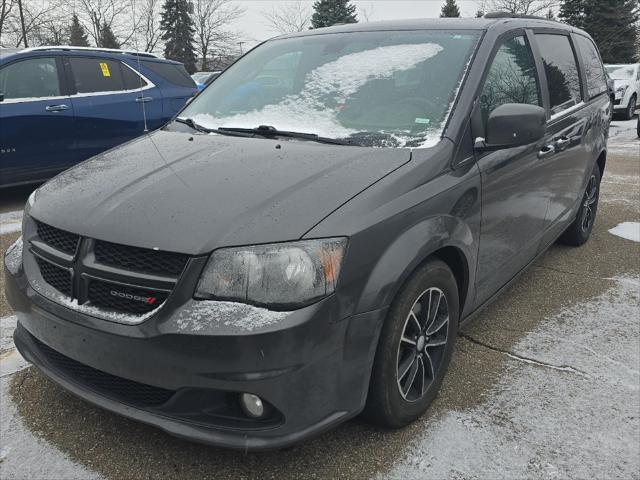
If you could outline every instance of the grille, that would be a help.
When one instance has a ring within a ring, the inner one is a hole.
[[[183,270],[188,259],[187,255],[149,249],[121,245],[103,241],[96,241],[94,250],[96,261],[102,264],[114,267],[142,273],[163,275],[166,276],[178,276]]]
[[[66,269],[59,267],[40,258],[36,257],[39,268],[44,281],[54,288],[67,296],[71,297],[72,291],[72,282],[71,273]]]
[[[165,301],[168,295],[166,292],[157,291],[118,285],[96,280],[91,280],[89,285],[88,298],[93,305],[106,309],[124,313],[129,313],[138,315],[147,313],[155,309]],[[153,301],[145,302],[143,298],[156,298]],[[121,295],[115,295],[111,292],[116,292]],[[139,297],[136,299],[131,297]]]
[[[56,249],[74,256],[80,236],[56,228],[38,221],[36,221],[38,235],[41,240],[48,245]]]
[[[176,392],[136,382],[103,372],[83,364],[63,355],[32,336],[31,337],[40,350],[54,367],[67,376],[107,396],[135,406],[146,407],[158,406],[167,402]]]

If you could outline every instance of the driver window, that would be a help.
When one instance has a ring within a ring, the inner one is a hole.
[[[508,103],[521,103],[535,105],[540,105],[539,91],[534,58],[530,48],[524,36],[516,36],[506,41],[498,50],[487,75],[480,99],[482,116],[485,124],[491,112],[499,106]]]
[[[55,58],[34,58],[11,63],[0,70],[0,89],[4,94],[4,99],[24,99],[44,97],[55,97],[61,95]]]

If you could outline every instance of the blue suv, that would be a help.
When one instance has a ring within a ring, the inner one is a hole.
[[[37,47],[0,56],[0,187],[42,181],[79,162],[161,126],[171,119],[198,90],[181,63],[158,58],[151,54],[113,50],[72,47]]]

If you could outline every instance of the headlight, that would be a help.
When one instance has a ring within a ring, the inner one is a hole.
[[[206,266],[196,289],[196,299],[222,299],[276,307],[291,307],[304,305],[334,292],[338,279],[347,242],[346,238],[334,238],[286,243],[221,249],[213,253]]]
[[[620,96],[624,96],[627,90],[628,86],[620,86],[616,88],[616,93],[620,95]]]

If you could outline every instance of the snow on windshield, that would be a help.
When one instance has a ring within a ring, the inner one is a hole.
[[[326,97],[331,95],[338,104],[372,80],[391,78],[395,73],[410,70],[420,63],[439,54],[444,49],[441,45],[434,43],[421,43],[386,46],[342,56],[334,61],[322,65],[307,74],[304,87],[301,92],[286,96],[282,102],[265,106],[258,110],[218,118],[208,113],[199,113],[192,116],[196,122],[208,128],[231,127],[254,128],[260,125],[270,125],[282,130],[316,133],[321,136],[336,138],[343,138],[359,132],[340,123],[337,117],[339,110],[326,108]],[[401,147],[410,140],[415,140],[415,132],[397,132],[389,132]],[[425,128],[423,134],[429,144],[435,143],[440,136],[441,129],[436,131]]]

